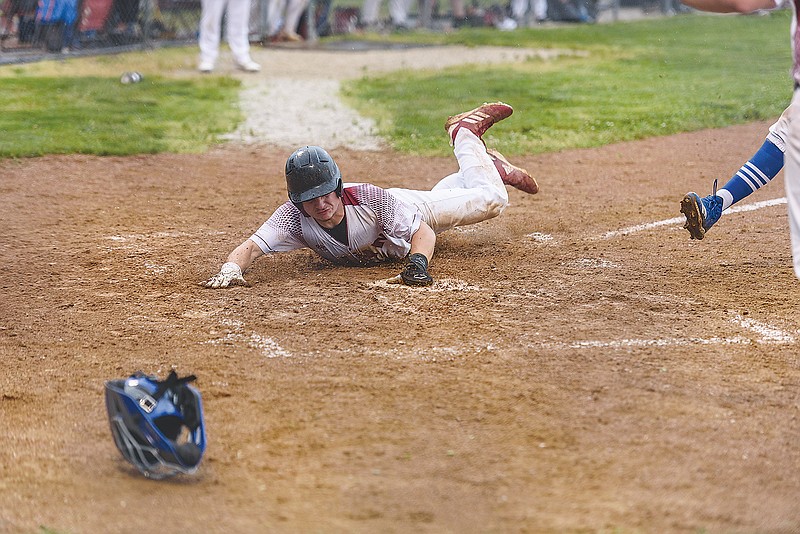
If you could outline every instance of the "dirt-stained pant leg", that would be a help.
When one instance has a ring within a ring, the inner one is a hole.
[[[800,90],[796,90],[787,114],[789,135],[785,159],[785,182],[794,267],[795,275],[800,279],[800,116]]]
[[[388,190],[405,202],[416,205],[420,210],[425,221],[437,234],[457,226],[473,224],[495,217],[503,211],[509,202],[507,190],[482,141],[465,127],[458,131],[454,145],[454,152],[459,165],[459,171],[444,178],[430,191],[422,191],[392,188]]]

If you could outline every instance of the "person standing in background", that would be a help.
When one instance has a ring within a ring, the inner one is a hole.
[[[452,22],[454,27],[460,27],[468,24],[469,20],[468,18],[464,0],[451,0],[450,4],[451,8],[451,12]]]
[[[218,59],[221,36],[223,13],[227,18],[226,37],[237,67],[247,72],[257,72],[261,70],[261,66],[250,57],[249,34],[250,0],[201,0],[201,16],[199,32],[199,43],[200,53],[198,71],[205,73],[212,72]]]
[[[785,166],[785,183],[794,273],[800,279],[800,122],[794,122],[795,117],[800,121],[800,50],[800,27],[797,23],[799,0],[792,0],[793,17],[790,29],[793,64],[791,72],[794,90],[791,102],[778,121],[771,129],[772,138],[768,138],[756,154],[743,166],[744,174],[753,177],[760,174],[761,185],[765,185],[780,170],[782,145],[785,144],[783,162]],[[698,194],[688,193],[682,203],[682,211],[687,217],[687,227],[695,239],[700,239],[721,215],[725,200],[714,191],[711,196],[701,199]],[[684,4],[698,10],[721,13],[748,13],[782,7],[785,0],[682,0]],[[737,189],[737,175],[724,188]],[[785,140],[774,134],[778,132],[785,136]],[[765,163],[753,165],[753,160]],[[743,194],[750,194],[746,189],[742,188]],[[737,200],[731,195],[728,202]],[[752,173],[758,167],[760,172]]]
[[[511,13],[512,17],[520,27],[525,27],[528,21],[526,19],[529,8],[529,3],[535,23],[542,22],[547,20],[548,5],[546,0],[511,0]]]
[[[269,0],[268,5],[268,34],[270,41],[298,42],[304,39],[297,33],[299,22],[308,5],[308,0]]]
[[[398,29],[405,29],[409,28],[408,17],[408,12],[410,5],[410,0],[389,0],[389,7],[390,21],[393,28]],[[381,0],[363,0],[360,23],[362,27],[373,30],[379,30],[379,13]]]

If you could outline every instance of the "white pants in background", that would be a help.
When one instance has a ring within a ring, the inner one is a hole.
[[[389,12],[392,23],[399,26],[403,26],[407,24],[407,18],[410,5],[410,0],[389,0]],[[361,22],[366,25],[373,25],[377,23],[379,18],[379,10],[381,0],[364,0],[361,12]]]
[[[240,64],[251,62],[249,50],[249,36],[250,0],[201,0],[202,11],[198,44],[200,49],[200,62],[214,64],[218,58],[221,35],[221,25],[223,14],[227,14],[226,38],[235,61]]]
[[[308,0],[269,0],[268,5],[268,25],[267,32],[269,36],[276,36],[283,28],[289,33],[296,33],[298,28],[299,21],[308,5]]]
[[[512,17],[518,21],[522,21],[528,10],[529,0],[511,0],[511,7]],[[534,17],[538,22],[547,18],[547,0],[530,0],[531,9]]]

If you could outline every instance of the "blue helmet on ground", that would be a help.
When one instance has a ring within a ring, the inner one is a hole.
[[[122,456],[148,478],[159,479],[180,473],[191,474],[196,471],[202,458],[206,445],[201,396],[198,390],[188,384],[197,378],[193,375],[179,379],[175,371],[171,371],[165,381],[138,371],[126,379],[107,381],[105,387],[105,397],[111,430],[114,441]]]

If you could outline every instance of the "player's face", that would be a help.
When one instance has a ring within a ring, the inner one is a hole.
[[[307,214],[313,218],[322,226],[326,228],[332,228],[341,222],[344,216],[344,205],[335,191],[328,194],[302,203],[304,209]]]

